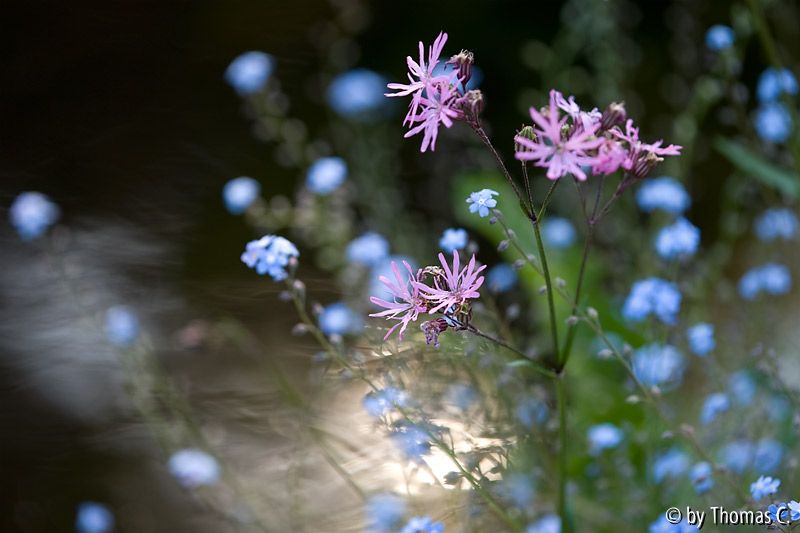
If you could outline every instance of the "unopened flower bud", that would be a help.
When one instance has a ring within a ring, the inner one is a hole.
[[[497,217],[496,216],[492,216],[491,218],[490,216],[489,223],[492,225],[496,224],[498,221]]]
[[[644,153],[640,153],[631,170],[631,174],[636,177],[641,179],[647,176],[652,169],[660,162],[664,159],[651,152],[646,152]]]
[[[447,64],[452,65],[458,70],[458,76],[464,85],[471,79],[472,66],[474,62],[474,54],[467,50],[462,50],[459,54],[453,55],[447,62]]]
[[[537,137],[532,126],[524,126],[517,132],[517,136],[532,141],[536,141]],[[522,152],[527,150],[527,148],[517,141],[515,141],[515,152]]]
[[[306,289],[305,285],[302,281],[298,280],[295,280],[292,285],[292,289],[300,298],[304,298]]]
[[[509,245],[509,239],[508,241],[507,239],[500,242],[497,248],[498,252],[502,252],[508,249]]]
[[[547,286],[545,284],[538,289],[538,293],[543,295],[548,293],[547,288]]]
[[[308,330],[306,324],[302,323],[298,323],[293,327],[291,331],[292,335],[299,336],[304,335]]]
[[[612,357],[613,353],[613,351],[607,348],[600,350],[597,354],[599,358],[604,359],[608,359]]]
[[[324,308],[320,303],[316,302],[311,306],[312,313],[316,316],[320,315],[323,312]]]
[[[555,283],[557,287],[562,288],[566,287],[566,282],[563,278],[557,277],[555,279]]]
[[[603,130],[607,130],[615,126],[623,124],[627,119],[627,113],[623,102],[613,102],[605,109],[602,115],[600,129]]]
[[[479,90],[469,90],[464,96],[464,100],[466,103],[467,111],[474,117],[479,117],[484,108],[484,98],[482,92]]]
[[[509,238],[513,238],[515,237],[515,233],[514,230],[509,228],[506,232]]]
[[[565,321],[568,326],[572,326],[576,325],[579,321],[579,317],[573,315],[569,317]]]
[[[586,311],[587,312],[587,316],[593,320],[597,320],[598,316],[598,312],[595,308],[591,307],[588,307]]]
[[[640,402],[641,398],[637,395],[631,395],[626,398],[626,403],[631,404],[636,404]]]
[[[512,264],[513,268],[517,270],[521,270],[524,266],[525,265],[525,261],[521,259],[518,259]]]

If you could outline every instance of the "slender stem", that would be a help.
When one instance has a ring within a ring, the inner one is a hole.
[[[559,416],[559,437],[558,460],[558,511],[561,521],[561,531],[565,533],[570,533],[572,530],[572,526],[568,512],[567,501],[568,468],[567,455],[567,411],[566,394],[563,374],[558,377],[555,384]]]
[[[560,180],[553,181],[551,186],[548,190],[540,208],[536,215],[536,220],[540,222],[543,217],[544,213],[550,202],[557,186]]]
[[[532,220],[532,223],[535,235],[547,291],[548,306],[549,310],[551,334],[553,343],[553,350],[560,367],[560,362],[558,354],[559,348],[556,313],[555,309],[552,283],[541,235],[540,226],[538,222]]]
[[[524,196],[523,196],[504,163],[502,158],[493,145],[482,127],[479,123],[472,123],[472,128],[484,144],[490,151],[501,169],[504,176],[512,188],[526,215],[530,218],[533,217],[532,208],[526,204]]]

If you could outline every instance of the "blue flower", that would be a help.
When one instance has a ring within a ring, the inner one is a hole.
[[[714,337],[714,326],[707,323],[699,323],[687,329],[687,337],[691,351],[697,355],[702,356],[706,355],[715,349],[716,345]]]
[[[470,213],[478,213],[481,218],[488,216],[490,208],[491,209],[497,206],[497,201],[492,197],[500,194],[498,192],[490,189],[483,189],[476,192],[472,192],[466,200],[466,202],[470,204],[469,209]]]
[[[768,438],[764,438],[759,441],[755,448],[753,459],[753,465],[758,472],[770,473],[776,471],[779,467],[783,458],[784,450],[782,444],[774,439]]]
[[[326,335],[337,335],[356,334],[362,331],[364,325],[362,317],[347,305],[340,302],[328,305],[324,308],[320,314],[318,320],[321,331]]]
[[[183,449],[173,454],[168,461],[168,467],[170,472],[178,481],[183,486],[187,488],[194,488],[205,485],[213,485],[220,479],[220,467],[216,459],[204,451],[197,449]]]
[[[107,338],[112,344],[122,347],[132,346],[138,337],[140,332],[140,326],[138,318],[134,311],[130,308],[126,306],[115,306],[110,308],[106,311],[105,330]]]
[[[794,95],[798,93],[798,83],[793,73],[788,69],[778,70],[770,67],[764,70],[759,78],[757,86],[757,97],[760,102],[771,102],[776,100],[784,93]]]
[[[525,427],[530,429],[537,425],[544,423],[548,415],[548,409],[546,404],[541,400],[533,396],[527,396],[518,401],[514,411],[516,419]]]
[[[717,415],[722,413],[728,410],[730,406],[730,401],[727,395],[723,393],[713,393],[706,398],[701,411],[700,421],[704,424],[709,424],[715,419]]]
[[[381,235],[374,232],[367,232],[361,236],[352,240],[346,247],[346,258],[352,263],[373,266],[379,263],[389,255],[389,242]]]
[[[49,227],[57,221],[60,215],[60,209],[44,194],[37,192],[23,192],[17,196],[10,208],[10,220],[22,240],[27,241],[35,239],[43,235]]]
[[[794,212],[787,208],[774,208],[766,211],[755,221],[755,232],[759,240],[767,242],[779,239],[790,240],[797,234],[800,223]]]
[[[254,268],[259,275],[268,274],[275,281],[281,281],[289,277],[286,269],[291,259],[299,257],[299,253],[295,245],[283,237],[271,235],[265,235],[260,239],[252,241],[246,245],[246,249],[241,256],[241,260],[250,268]]]
[[[752,269],[745,274],[740,280],[738,284],[738,290],[741,297],[747,300],[753,300],[759,293],[764,292],[771,295],[781,295],[789,292],[791,288],[791,275],[789,270],[786,266],[775,263],[769,263]]]
[[[651,277],[635,282],[628,297],[625,302],[622,311],[624,318],[633,322],[640,322],[653,313],[661,322],[670,325],[675,325],[680,307],[682,296],[675,284],[656,277]]]
[[[748,406],[752,401],[756,392],[756,384],[750,374],[745,370],[741,370],[732,374],[728,381],[728,390],[735,403],[741,406]]]
[[[663,511],[657,519],[649,525],[648,533],[694,533],[699,531],[697,527],[689,524],[686,520],[684,520],[676,524],[671,523],[666,517]]]
[[[468,411],[473,404],[478,400],[478,394],[474,388],[470,385],[462,383],[456,383],[450,385],[445,396],[447,402],[455,406],[462,411]]]
[[[561,519],[557,514],[551,513],[541,517],[539,520],[527,526],[525,533],[561,533]]]
[[[408,403],[408,396],[406,392],[394,387],[388,387],[381,390],[369,392],[362,401],[362,405],[370,415],[377,418],[386,414],[392,411],[397,407],[405,407]]]
[[[787,140],[791,134],[793,125],[791,116],[788,110],[784,104],[778,102],[764,103],[756,110],[753,119],[756,132],[762,140],[775,143],[781,143]]]
[[[346,118],[350,118],[360,121],[367,121],[375,117],[379,111],[385,108],[387,103],[384,93],[386,89],[386,79],[377,73],[367,69],[360,68],[348,71],[338,75],[328,87],[326,96],[329,106],[339,115]]]
[[[490,291],[497,293],[505,292],[510,290],[516,285],[518,277],[516,272],[512,266],[506,263],[499,263],[488,270],[486,277],[487,285]]]
[[[788,525],[789,520],[794,521],[800,520],[800,507],[794,505],[794,510],[791,505],[785,502],[779,502],[781,503],[770,504],[768,507],[768,514],[774,523]],[[798,502],[791,502],[796,504]]]
[[[735,38],[735,33],[731,27],[724,25],[713,25],[708,30],[705,37],[706,45],[711,50],[717,51],[729,48],[733,45]]]
[[[75,525],[77,533],[107,533],[113,530],[115,521],[112,512],[104,505],[95,502],[87,501],[80,504],[78,507]]]
[[[406,506],[404,500],[397,496],[392,494],[379,494],[369,498],[366,504],[366,512],[370,527],[377,532],[386,532],[391,531],[394,527],[402,518],[405,513]]]
[[[414,424],[407,424],[399,426],[391,432],[391,437],[394,442],[409,459],[418,462],[422,462],[422,457],[430,452],[431,444],[428,433],[420,427]]]
[[[710,490],[714,485],[714,481],[712,475],[713,472],[711,464],[707,462],[701,462],[694,465],[689,472],[689,476],[692,484],[698,494],[702,494]]]
[[[439,244],[442,250],[448,253],[451,253],[455,250],[462,250],[468,245],[468,235],[465,229],[457,228],[448,228],[443,233],[440,239]]]
[[[226,81],[241,95],[247,95],[255,93],[262,89],[269,79],[274,69],[274,60],[272,56],[263,52],[255,51],[251,51],[242,54],[233,60],[227,68],[224,76]]]
[[[500,492],[503,498],[507,499],[517,508],[523,510],[529,507],[535,495],[533,482],[529,476],[519,473],[512,473],[502,481],[500,488]]]
[[[317,160],[309,167],[306,177],[306,186],[313,192],[320,195],[328,195],[340,186],[346,180],[348,173],[347,165],[344,160],[338,157],[324,157]]]
[[[611,423],[604,423],[593,426],[589,428],[587,434],[590,446],[590,454],[595,455],[600,454],[603,450],[615,448],[622,442],[623,434],[621,430]]]
[[[257,181],[249,177],[242,176],[231,180],[226,183],[223,189],[223,198],[227,209],[230,213],[235,215],[242,214],[259,196],[261,187]]]
[[[433,522],[431,518],[427,516],[420,517],[412,517],[399,533],[444,533],[444,525],[440,522]]]
[[[643,346],[635,352],[632,361],[633,372],[639,382],[646,387],[656,386],[662,389],[668,390],[678,385],[682,378],[685,367],[684,357],[674,346],[655,343]]]
[[[646,180],[636,193],[636,200],[641,210],[645,212],[650,212],[660,209],[669,213],[676,214],[682,214],[690,205],[691,201],[688,193],[681,183],[670,177],[660,177]]]
[[[652,469],[654,479],[657,484],[668,478],[675,479],[684,473],[688,467],[689,463],[688,455],[676,448],[672,448],[655,458]]]
[[[779,487],[781,483],[780,479],[775,479],[771,477],[761,475],[750,487],[750,492],[754,500],[758,501],[767,496],[777,493]]]
[[[728,469],[735,473],[740,474],[750,467],[753,462],[754,453],[755,449],[752,443],[746,440],[737,440],[729,443],[722,447],[719,454],[720,462]]]
[[[700,240],[700,230],[684,218],[680,218],[673,224],[661,229],[656,238],[655,247],[658,254],[664,259],[686,259],[692,256],[696,253]]]
[[[576,239],[576,231],[573,225],[568,219],[561,217],[549,217],[543,222],[541,227],[543,240],[552,248],[557,249],[562,249],[567,248],[573,245]]]

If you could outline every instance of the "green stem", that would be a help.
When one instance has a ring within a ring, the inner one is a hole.
[[[554,301],[552,282],[546,257],[540,230],[540,224],[536,221],[532,221],[532,225],[534,230],[537,246],[539,252],[543,275],[544,275],[547,292],[548,305],[550,318],[550,325],[553,344],[553,350],[560,367],[560,359],[558,355],[559,344],[558,340],[557,323]]]
[[[561,521],[561,531],[565,533],[570,533],[572,530],[572,526],[568,512],[567,501],[568,468],[567,455],[567,411],[566,394],[563,374],[558,377],[555,384],[556,389],[559,418],[559,438],[558,461],[558,511]]]

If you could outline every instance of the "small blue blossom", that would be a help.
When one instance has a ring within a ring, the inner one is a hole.
[[[691,257],[696,253],[700,240],[700,230],[690,222],[684,218],[680,218],[675,223],[660,230],[655,241],[655,248],[660,257],[667,260],[676,259],[684,260]]]
[[[767,509],[769,515],[773,522],[780,524],[787,524],[790,520],[795,521],[800,520],[800,503],[792,501],[788,504],[785,502],[770,504]],[[797,504],[792,508],[791,503]]]
[[[33,240],[43,235],[49,227],[57,221],[60,215],[60,209],[44,194],[37,192],[23,192],[17,196],[10,208],[10,221],[23,241]]]
[[[590,453],[593,455],[599,455],[603,450],[615,448],[622,442],[623,434],[621,430],[611,423],[604,423],[590,427],[587,434],[590,446]]]
[[[722,447],[719,454],[720,462],[729,470],[738,474],[742,473],[752,465],[755,448],[753,444],[746,440],[737,440],[729,443]]]
[[[789,270],[786,266],[775,263],[769,263],[752,269],[745,274],[740,280],[738,284],[738,291],[741,297],[747,300],[753,300],[762,292],[772,295],[779,295],[786,294],[791,288],[791,275]]]
[[[756,384],[749,372],[745,370],[739,370],[731,375],[728,381],[728,390],[735,403],[741,406],[746,406],[751,403],[756,393]]]
[[[362,405],[370,415],[377,418],[386,414],[392,411],[397,407],[403,407],[408,405],[408,396],[406,392],[394,387],[388,387],[381,390],[373,391],[367,394],[362,401]]]
[[[226,81],[241,95],[248,95],[259,91],[265,86],[271,75],[274,69],[274,60],[272,56],[263,52],[257,51],[251,51],[242,54],[233,60],[227,68],[224,76]]]
[[[140,333],[140,326],[138,318],[136,314],[130,307],[124,306],[115,306],[110,308],[106,311],[105,330],[107,339],[114,345],[122,347],[128,347],[134,344]]]
[[[705,38],[706,46],[712,50],[717,51],[729,48],[732,46],[735,40],[735,33],[729,26],[717,24],[710,27],[707,31]]]
[[[689,476],[692,484],[699,495],[709,491],[714,485],[714,481],[712,475],[713,472],[711,464],[707,462],[701,462],[694,465],[689,472]]]
[[[420,517],[412,517],[399,533],[444,533],[444,525],[440,522],[433,522],[431,518],[427,516]]]
[[[543,239],[547,245],[554,249],[564,249],[573,245],[576,239],[576,231],[574,226],[568,219],[561,217],[548,217],[542,224],[541,230]]]
[[[756,94],[759,102],[771,102],[776,100],[784,93],[794,95],[798,94],[798,82],[794,75],[790,70],[785,68],[780,70],[771,67],[764,70],[760,76],[758,81]]]
[[[80,504],[78,507],[75,525],[77,533],[107,533],[113,531],[115,519],[111,511],[104,505],[94,502],[88,501]]]
[[[753,465],[756,471],[760,472],[769,473],[777,471],[782,461],[784,453],[783,445],[775,439],[765,438],[758,442],[755,448],[753,459]]]
[[[690,349],[694,353],[699,356],[704,356],[714,350],[716,346],[714,335],[714,326],[707,323],[699,323],[687,329],[687,337]]]
[[[654,479],[656,483],[660,483],[667,478],[676,479],[685,472],[689,465],[689,457],[683,452],[676,448],[671,448],[654,459],[652,470]]]
[[[370,266],[374,266],[379,263],[387,257],[389,253],[389,242],[381,235],[375,232],[368,232],[352,240],[346,247],[346,257],[349,262],[359,264]]]
[[[755,232],[759,240],[767,242],[779,239],[786,240],[790,240],[797,234],[800,227],[800,223],[794,212],[787,208],[775,208],[765,211],[755,222]]]
[[[342,158],[336,157],[324,157],[316,160],[309,168],[306,177],[306,185],[308,189],[317,194],[323,196],[327,195],[335,190],[346,180],[348,173],[348,168],[346,163]]]
[[[691,201],[688,193],[681,183],[670,177],[658,177],[660,178],[646,179],[636,193],[636,199],[640,209],[645,212],[651,212],[659,209],[674,214],[682,214],[690,205]]]
[[[648,533],[697,533],[699,530],[696,526],[688,524],[688,521],[684,520],[676,524],[671,523],[666,517],[663,511],[657,519],[649,525]]]
[[[541,400],[533,396],[527,396],[518,401],[514,411],[516,419],[525,427],[530,429],[537,425],[542,424],[547,418],[549,411],[546,404]]]
[[[388,532],[394,529],[395,525],[401,520],[406,510],[406,506],[403,499],[393,494],[378,494],[369,498],[366,504],[366,512],[369,525],[375,533]]]
[[[281,236],[265,235],[260,239],[252,241],[246,245],[246,249],[241,256],[241,260],[250,268],[254,268],[259,275],[268,274],[275,281],[281,281],[289,277],[286,269],[291,259],[299,257],[299,253],[294,244]]]
[[[561,533],[561,519],[557,514],[551,513],[543,516],[535,522],[527,526],[525,533]]]
[[[377,73],[367,69],[360,68],[345,72],[334,78],[327,90],[326,96],[329,106],[340,116],[361,121],[368,121],[377,116],[379,111],[386,108],[387,102],[384,96],[387,80]]]
[[[775,479],[771,477],[761,475],[750,487],[750,492],[754,500],[757,501],[761,500],[765,497],[777,493],[779,487],[781,483],[780,479]]]
[[[462,411],[468,411],[472,405],[478,401],[478,394],[475,389],[475,388],[470,385],[462,383],[455,383],[448,387],[445,397],[447,402],[455,406]]]
[[[227,210],[232,214],[236,215],[244,213],[247,209],[259,196],[261,187],[257,181],[250,177],[242,176],[228,181],[223,188],[223,197]]]
[[[720,414],[726,411],[730,408],[730,401],[727,395],[723,393],[713,393],[706,397],[701,412],[700,420],[704,424],[709,424]]]
[[[392,440],[409,459],[418,462],[422,462],[422,457],[430,452],[431,444],[428,433],[418,426],[414,424],[408,424],[399,427],[392,431],[391,436]]]
[[[654,315],[662,322],[669,325],[675,325],[680,307],[682,297],[676,285],[660,278],[650,277],[634,283],[630,293],[624,304],[622,312],[625,319],[634,322],[642,321],[649,315]]]
[[[678,385],[682,378],[685,367],[684,356],[674,346],[655,343],[643,346],[634,353],[632,360],[632,366],[634,374],[639,382],[646,387],[656,386],[662,389],[668,390]]]
[[[489,290],[496,293],[501,293],[511,290],[517,283],[518,277],[516,272],[512,266],[506,263],[499,263],[487,271],[486,279]]]
[[[517,508],[523,510],[529,507],[535,495],[534,485],[532,480],[529,476],[519,473],[511,473],[508,477],[504,478],[500,487],[500,492],[503,498],[511,502]]]
[[[448,228],[443,233],[440,239],[439,244],[440,248],[447,253],[451,253],[456,250],[462,250],[468,245],[468,235],[465,229],[457,228]]]
[[[321,331],[326,335],[341,335],[356,334],[362,331],[364,325],[363,318],[346,304],[339,302],[329,305],[324,308],[320,314],[318,320]]]
[[[762,104],[755,112],[753,119],[756,132],[761,139],[768,142],[777,143],[783,143],[788,139],[792,132],[793,125],[791,116],[787,108],[784,104],[777,102]]]
[[[496,207],[497,201],[492,197],[500,194],[498,192],[490,189],[483,189],[476,192],[472,192],[466,200],[467,203],[470,204],[469,209],[470,213],[478,213],[481,218],[488,216],[490,209]]]
[[[213,485],[220,479],[220,468],[219,464],[215,458],[202,450],[196,449],[183,449],[173,454],[168,461],[168,467],[170,472],[178,481],[183,486],[187,488],[194,488],[205,485]]]

